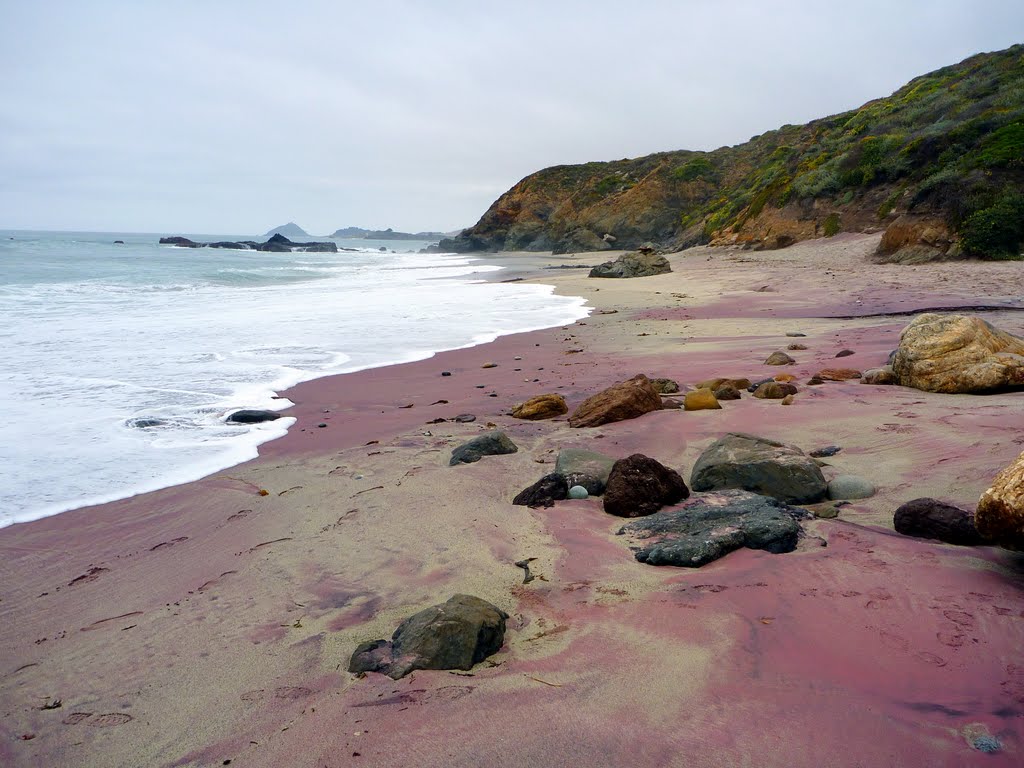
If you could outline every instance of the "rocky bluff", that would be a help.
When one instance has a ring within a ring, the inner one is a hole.
[[[978,55],[913,80],[888,97],[874,100],[857,109],[798,126],[788,125],[755,137],[745,143],[708,152],[671,151],[638,158],[551,167],[529,175],[497,199],[473,227],[439,244],[440,251],[550,250],[561,252],[635,249],[646,242],[673,249],[705,243],[767,249],[784,247],[797,241],[845,232],[887,230],[877,258],[906,262],[965,256],[1000,258],[1019,256],[1024,235],[1024,84],[1024,46],[1017,45],[1003,51]]]

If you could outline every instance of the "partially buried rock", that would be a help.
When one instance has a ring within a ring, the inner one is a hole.
[[[716,397],[710,389],[703,388],[690,391],[685,394],[684,401],[684,409],[688,411],[711,409],[722,409]]]
[[[563,396],[559,394],[544,394],[532,398],[520,404],[515,405],[510,414],[515,418],[527,420],[539,420],[553,418],[568,412],[568,408]]]
[[[794,364],[796,361],[789,355],[782,351],[776,351],[771,354],[764,362],[765,365],[787,365]]]
[[[900,384],[926,391],[946,393],[980,393],[1024,384],[1024,339],[999,330],[977,316],[926,313],[915,318],[902,332],[899,345],[892,362],[894,372]]]
[[[639,251],[637,252],[624,254],[613,261],[606,262],[592,268],[588,276],[594,278],[632,278],[649,276],[672,272],[670,265],[665,257],[651,252]]]
[[[679,392],[680,390],[679,384],[674,380],[667,378],[649,378],[652,385],[659,394],[674,394]]]
[[[667,565],[683,567],[699,567],[742,547],[779,554],[792,551],[797,545],[802,530],[799,520],[811,518],[807,512],[762,495],[733,490],[701,495],[672,510],[666,510],[626,525],[618,532],[633,539],[636,560],[651,565]]]
[[[796,386],[787,382],[770,381],[760,384],[754,392],[754,397],[761,399],[782,399],[790,395],[795,395],[798,391]]]
[[[484,456],[516,453],[519,449],[503,431],[495,430],[479,436],[461,445],[454,449],[449,464],[453,466],[462,463],[472,463],[478,461]]]
[[[870,369],[863,372],[861,379],[861,384],[882,385],[892,385],[898,383],[895,374],[890,364],[881,367]]]
[[[1024,551],[1024,452],[1013,463],[997,474],[989,488],[982,494],[976,510],[975,523],[980,534],[988,542],[1010,549]]]
[[[714,391],[724,386],[731,386],[739,390],[748,389],[751,385],[751,381],[747,378],[738,378],[719,377],[696,383],[695,389],[707,388]]]
[[[397,680],[415,670],[423,669],[446,670],[454,669],[467,670],[499,650],[503,643],[507,614],[488,602],[474,596],[457,594],[444,603],[430,607],[404,620],[395,631],[390,642],[381,640],[360,644],[352,655],[348,669],[354,673],[379,672]]]
[[[646,376],[640,374],[624,382],[612,386],[585,400],[573,413],[569,419],[570,426],[576,428],[599,426],[608,423],[634,418],[661,408],[661,397]]]
[[[713,443],[699,457],[692,470],[690,484],[695,491],[708,491],[733,488],[770,496],[785,502],[794,504],[811,503],[822,500],[826,496],[827,484],[818,465],[798,448],[772,440],[743,433],[729,433]]]
[[[937,540],[956,545],[971,546],[983,544],[982,539],[975,526],[974,517],[970,512],[931,498],[917,498],[902,505],[895,511],[893,522],[896,531],[904,535]]]
[[[230,414],[227,418],[227,422],[250,424],[276,420],[280,418],[281,414],[273,411],[252,409],[243,409]]]
[[[808,454],[809,456],[815,458],[822,458],[834,456],[839,453],[842,449],[840,446],[834,445],[830,445],[824,447],[812,450]]]
[[[835,500],[851,500],[868,498],[874,495],[876,491],[875,487],[868,481],[856,475],[839,475],[828,483],[828,498]]]
[[[565,477],[557,473],[552,473],[545,476],[515,496],[512,502],[514,505],[525,506],[532,508],[545,507],[550,507],[557,501],[566,499],[568,495],[568,485]]]
[[[677,472],[642,454],[634,454],[626,458],[616,461],[610,473],[604,495],[604,509],[607,513],[622,517],[636,517],[653,514],[663,506],[676,503],[689,496],[689,490],[682,478]]]
[[[731,384],[724,384],[713,391],[716,399],[720,401],[724,400],[728,401],[741,399],[741,391]]]
[[[615,459],[600,453],[583,449],[568,448],[560,450],[556,460],[555,471],[564,477],[569,486],[582,486],[587,490],[588,494],[598,496],[603,493],[611,470],[615,463]]]
[[[840,358],[850,356],[855,354],[854,350],[847,349],[843,349],[836,353],[835,357]]]
[[[780,402],[781,405],[788,406],[793,404],[795,400],[795,395],[791,393],[783,397]]]
[[[573,485],[568,492],[568,498],[575,500],[583,500],[588,498],[589,494],[586,488],[580,485]]]
[[[809,348],[805,345],[800,343],[792,343],[787,346],[787,350],[794,351],[806,350]]]
[[[842,381],[861,378],[861,372],[855,369],[833,368],[827,368],[821,370],[814,375],[824,381]]]

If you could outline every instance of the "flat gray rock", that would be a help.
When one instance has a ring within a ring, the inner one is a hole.
[[[784,502],[795,504],[813,503],[826,498],[827,484],[816,462],[798,448],[765,438],[743,433],[728,433],[708,447],[700,456],[692,469],[690,486],[693,491],[708,491],[732,488],[770,496]]]
[[[877,493],[874,485],[865,479],[855,475],[839,475],[828,483],[828,498],[835,500],[852,500],[868,498]]]
[[[812,517],[805,510],[790,506],[770,497],[737,490],[728,490],[700,495],[674,507],[637,520],[624,526],[618,533],[627,537],[638,561],[651,565],[668,565],[682,567],[699,567],[742,547],[779,554],[794,550],[802,531],[799,521]]]
[[[483,456],[508,454],[517,452],[518,448],[504,432],[497,430],[483,434],[461,445],[454,449],[449,464],[453,466],[462,463],[472,463],[480,460]]]

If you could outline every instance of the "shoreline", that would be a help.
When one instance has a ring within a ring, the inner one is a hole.
[[[717,411],[660,412],[594,429],[570,429],[564,419],[523,423],[505,415],[513,403],[543,392],[559,392],[572,407],[600,389],[640,372],[689,384],[713,376],[771,375],[761,362],[798,330],[809,347],[787,371],[802,381],[847,346],[856,352],[842,363],[862,369],[884,362],[906,317],[822,318],[820,308],[897,309],[1024,294],[1011,264],[955,265],[863,268],[872,238],[850,236],[768,252],[696,249],[670,256],[674,273],[635,280],[589,280],[575,270],[544,270],[523,278],[590,299],[594,312],[571,325],[507,336],[416,362],[312,380],[287,390],[297,422],[284,437],[261,445],[260,457],[196,482],[0,529],[0,645],[8,664],[0,673],[0,693],[8,705],[0,722],[0,762],[12,765],[376,765],[585,764],[686,765],[961,765],[974,759],[966,734],[979,723],[1005,746],[985,764],[1014,766],[1024,751],[1024,677],[1016,666],[1024,638],[1024,558],[995,548],[959,548],[895,535],[892,509],[918,495],[971,506],[993,475],[1021,452],[1010,429],[1021,395],[951,396],[848,382],[801,388],[792,407],[745,397]],[[734,429],[774,437],[806,449],[841,444],[830,470],[867,476],[880,492],[842,508],[840,519],[808,522],[808,536],[828,544],[782,556],[743,550],[698,570],[648,567],[635,561],[596,498],[533,511],[507,500],[548,471],[560,447],[585,447],[619,457],[640,451],[688,475],[697,454],[716,437]],[[357,642],[389,635],[400,619],[455,592],[477,593],[511,615],[504,649],[468,675],[422,671],[397,682],[372,674],[360,680],[343,671]],[[520,452],[448,468],[448,451],[490,424],[503,428]],[[984,314],[1013,334],[1024,332],[1024,312]],[[526,586],[514,561],[530,556],[539,579]],[[580,254],[560,261],[595,263],[606,255]],[[474,423],[430,422],[472,412]],[[60,709],[39,708],[58,697]]]

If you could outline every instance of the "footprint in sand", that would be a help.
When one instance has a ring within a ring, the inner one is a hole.
[[[936,654],[924,651],[921,651],[914,654],[914,657],[918,660],[934,666],[941,667],[946,665],[946,660]]]
[[[936,636],[939,642],[948,647],[953,648],[958,648],[963,646],[966,641],[966,636],[963,634],[951,632],[938,632]]]
[[[312,694],[312,690],[305,687],[279,687],[274,689],[274,697],[280,699],[290,699],[292,700],[302,698]]]
[[[113,727],[123,725],[133,720],[132,716],[124,713],[106,713],[97,715],[87,712],[73,712],[61,721],[66,725],[75,725],[83,722],[92,727]]]
[[[76,586],[94,581],[103,573],[109,571],[109,568],[97,567],[91,567],[86,573],[77,577],[70,582],[69,582],[68,586]]]

